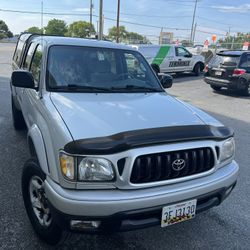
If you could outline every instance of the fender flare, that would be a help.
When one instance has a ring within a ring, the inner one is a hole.
[[[29,147],[31,154],[31,155],[36,156],[39,162],[39,164],[42,170],[45,174],[49,174],[49,169],[47,157],[46,148],[44,142],[44,140],[42,134],[40,130],[36,124],[33,124],[29,129],[27,138]]]

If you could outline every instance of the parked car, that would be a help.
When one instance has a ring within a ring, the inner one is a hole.
[[[142,228],[155,225],[163,227],[194,218],[196,214],[220,204],[231,192],[235,186],[239,168],[234,159],[235,144],[233,131],[202,111],[167,94],[164,89],[172,86],[171,78],[164,77],[159,81],[149,64],[141,54],[130,47],[109,42],[72,38],[23,34],[19,38],[13,58],[13,72],[11,78],[11,95],[13,122],[15,130],[27,127],[27,140],[31,156],[24,166],[22,176],[22,194],[27,214],[36,233],[49,244],[56,244],[69,231],[97,233],[98,232],[115,232]]]
[[[205,69],[205,77],[204,79],[206,83],[210,84],[211,88],[217,91],[221,90],[221,88],[226,88],[232,90],[239,90],[245,95],[250,95],[250,51],[236,50],[229,50],[227,51],[222,51],[218,53],[211,60]]]
[[[193,72],[198,77],[204,68],[204,57],[201,55],[195,55],[189,52],[185,47],[177,45],[169,44],[171,45],[132,45],[132,47],[141,52],[150,64],[156,69],[158,73],[172,73]]]

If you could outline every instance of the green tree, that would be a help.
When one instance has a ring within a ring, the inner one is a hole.
[[[53,35],[64,36],[67,31],[67,27],[65,21],[57,19],[53,19],[49,21],[47,26],[45,28],[45,34],[49,35]]]
[[[242,33],[238,32],[236,36],[228,36],[225,38],[218,41],[221,45],[223,48],[232,49],[242,49],[243,43],[246,42],[250,42],[250,32],[246,33]]]
[[[39,28],[35,26],[33,26],[29,28],[24,32],[26,32],[34,34],[42,34],[42,29]]]
[[[117,33],[117,29],[115,25],[114,27],[110,28],[108,32],[108,38],[114,41],[115,39],[116,41]],[[120,41],[126,40],[127,38],[127,33],[128,33],[125,28],[124,26],[120,26],[119,29],[119,35]]]
[[[81,38],[90,37],[91,34],[95,34],[96,33],[93,24],[92,25],[88,22],[84,21],[77,21],[72,23],[71,23],[68,28],[68,32],[66,34],[67,36],[74,37],[79,37]]]
[[[124,26],[120,26],[119,29],[119,41],[122,42],[138,44],[141,43],[150,43],[150,42],[146,37],[139,34],[135,32],[128,32]],[[115,25],[114,27],[110,28],[108,34],[108,38],[114,41],[115,39],[116,41],[117,33],[117,29]]]
[[[141,35],[137,33],[133,32],[128,32],[127,35],[127,40],[131,43],[137,44],[142,43],[144,43],[145,38]]]
[[[2,20],[0,20],[0,39],[5,38],[9,38],[13,37],[13,34],[9,29],[6,23]]]

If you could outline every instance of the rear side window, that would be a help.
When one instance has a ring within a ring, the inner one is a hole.
[[[40,75],[42,59],[42,46],[40,45],[38,45],[34,54],[31,64],[30,70],[33,76],[35,84],[35,87],[39,87],[38,86],[40,79]]]
[[[250,54],[243,54],[241,58],[240,67],[240,68],[244,69],[248,72],[250,72]]]
[[[235,68],[238,64],[240,60],[240,56],[231,56],[225,55],[227,56],[220,55],[216,55],[216,56],[212,58],[211,62],[209,64],[213,66],[213,67],[217,67],[221,65],[224,66],[235,66]]]
[[[35,45],[36,44],[32,43],[30,45],[27,53],[25,59],[23,66],[24,69],[29,70],[33,54],[33,53],[35,49]]]

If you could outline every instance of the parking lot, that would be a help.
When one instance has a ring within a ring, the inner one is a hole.
[[[173,87],[167,92],[202,109],[215,117],[226,125],[234,128],[236,141],[236,159],[240,166],[240,174],[237,185],[231,196],[221,205],[199,215],[193,220],[163,229],[156,227],[130,232],[107,235],[71,235],[67,241],[57,248],[62,249],[144,249],[249,249],[250,243],[250,162],[250,97],[244,97],[232,92],[222,91],[218,93],[214,92],[208,85],[203,82],[202,76],[196,77],[186,74],[175,77]],[[1,202],[0,217],[0,249],[52,249],[39,240],[33,231],[26,215],[21,195],[21,177],[22,167],[29,154],[26,139],[26,131],[16,132],[12,126],[10,98],[9,78],[11,73],[11,58],[14,48],[14,44],[0,44],[0,136],[1,140],[0,147],[0,198]],[[158,112],[163,112],[161,106]]]

